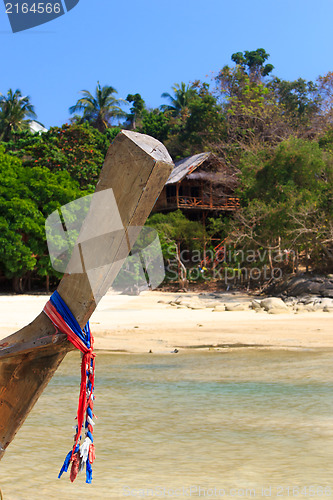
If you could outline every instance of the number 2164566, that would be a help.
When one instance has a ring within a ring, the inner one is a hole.
[[[30,6],[26,3],[6,3],[6,14],[26,14],[30,13],[37,14],[44,14],[42,13],[51,14],[59,14],[61,11],[61,4],[57,3],[53,4],[51,3],[37,2],[39,3],[34,3]]]

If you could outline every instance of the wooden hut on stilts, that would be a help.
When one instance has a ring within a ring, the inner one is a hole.
[[[234,192],[237,185],[237,171],[227,166],[222,160],[212,153],[207,152],[191,156],[177,162],[166,183],[153,209],[154,212],[167,212],[179,209],[189,218],[205,221],[208,214],[212,216],[236,210],[240,205],[239,198],[235,196]]]

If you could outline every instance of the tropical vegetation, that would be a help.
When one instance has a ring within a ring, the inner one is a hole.
[[[29,96],[23,96],[20,90],[15,90],[9,89],[5,95],[0,94],[0,140],[5,141],[9,140],[12,135],[15,131],[29,130],[29,119],[35,118],[36,114],[33,106],[30,102]]]
[[[223,66],[210,82],[194,81],[189,83],[181,82],[162,93],[160,107],[149,109],[142,96],[133,92],[124,99],[118,98],[115,87],[98,83],[94,91],[82,90],[80,99],[70,108],[71,122],[36,135],[29,128],[29,120],[37,117],[30,98],[12,89],[0,97],[0,277],[4,285],[12,280],[16,290],[22,289],[25,283],[40,283],[46,278],[55,284],[59,276],[51,267],[48,260],[44,232],[45,217],[58,206],[93,190],[109,145],[122,127],[150,135],[164,142],[174,160],[210,150],[239,173],[237,193],[242,206],[230,216],[216,217],[211,213],[204,226],[200,220],[190,220],[180,212],[152,215],[146,223],[159,232],[166,263],[181,258],[181,250],[187,250],[192,256],[199,250],[203,256],[215,247],[217,242],[225,240],[228,247],[229,263],[225,258],[219,268],[242,269],[246,266],[274,268],[273,255],[279,255],[279,268],[292,272],[302,269],[333,273],[333,71],[328,72],[311,82],[301,78],[291,81],[279,78],[267,52],[261,48],[253,51],[235,52],[231,57],[232,64]],[[195,265],[202,268],[206,262],[205,258]],[[213,277],[212,267],[206,272],[209,278]],[[257,256],[249,263],[248,255]]]
[[[101,132],[105,132],[115,118],[123,118],[127,115],[121,108],[121,104],[125,104],[125,100],[114,97],[117,92],[115,88],[107,85],[102,87],[98,81],[97,84],[94,95],[87,90],[81,90],[82,97],[77,100],[76,104],[69,108],[69,112],[73,114],[82,112],[82,117],[76,115],[75,120],[79,122],[87,122],[91,124]]]

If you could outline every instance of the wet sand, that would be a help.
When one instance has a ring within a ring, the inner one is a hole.
[[[249,347],[256,348],[333,348],[333,313],[320,311],[295,313],[269,314],[263,311],[258,313],[250,309],[243,311],[213,311],[213,306],[234,303],[248,303],[252,298],[244,294],[225,294],[213,299],[209,294],[179,293],[143,292],[139,297],[133,297],[108,293],[101,301],[91,319],[91,326],[95,339],[95,350],[135,353],[169,353],[177,349],[220,349]],[[0,329],[0,339],[9,335],[32,321],[41,310],[48,298],[46,295],[1,295],[0,300],[1,324]],[[168,302],[178,299],[189,302],[193,309],[180,305],[171,306]]]

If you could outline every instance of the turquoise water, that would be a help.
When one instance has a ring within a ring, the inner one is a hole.
[[[103,498],[239,498],[250,497],[263,498],[266,494],[272,497],[333,498],[333,352],[302,350],[287,351],[243,350],[156,355],[98,354],[95,410],[98,417],[94,431],[97,454],[92,485],[85,485],[83,475],[72,485],[66,474],[58,481],[57,473],[71,446],[79,383],[80,356],[75,352],[67,357],[8,450],[0,464],[0,484],[5,500]]]

